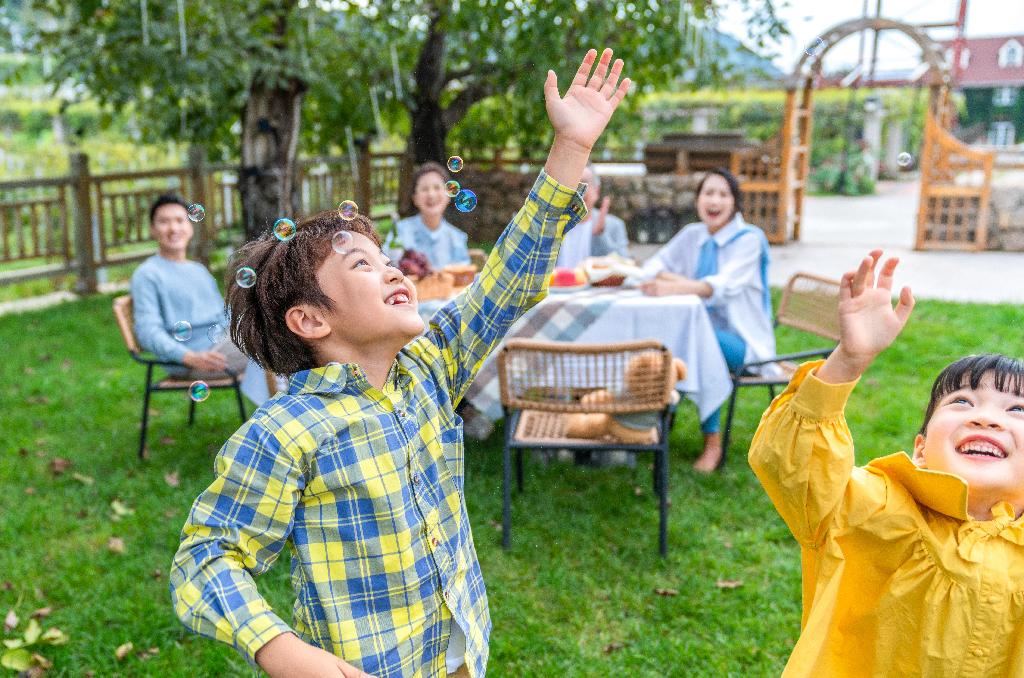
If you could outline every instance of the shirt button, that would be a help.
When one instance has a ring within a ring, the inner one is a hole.
[[[432,544],[435,548],[438,547],[440,542],[439,541],[436,537],[433,537],[431,541]]]
[[[414,474],[413,477],[413,484],[416,485],[420,485],[422,481],[421,480],[420,476],[418,474]]]
[[[400,409],[397,413],[400,418],[404,418],[406,417],[406,413],[405,411]]]
[[[443,593],[444,597],[446,601],[450,599],[449,591],[447,590],[446,589]]]
[[[977,657],[981,657],[985,654],[984,650],[981,648],[975,648],[972,652],[973,655]]]

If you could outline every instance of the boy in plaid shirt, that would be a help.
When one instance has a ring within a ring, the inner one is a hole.
[[[464,454],[461,421],[454,411],[480,366],[517,318],[544,297],[562,236],[586,214],[580,179],[591,149],[629,88],[629,78],[619,81],[622,63],[605,50],[591,75],[598,53],[589,51],[564,98],[559,95],[554,72],[549,71],[544,87],[547,112],[555,133],[548,159],[525,203],[502,234],[476,281],[432,318],[427,333],[417,312],[416,290],[386,258],[371,220],[361,216],[346,222],[335,212],[323,212],[299,222],[295,238],[283,243],[268,235],[242,248],[234,265],[257,271],[255,286],[228,288],[232,338],[249,357],[273,372],[292,374],[288,391],[270,400],[224,444],[215,461],[216,479],[193,503],[171,571],[171,592],[176,613],[191,630],[231,644],[272,676],[442,676],[454,673],[475,678],[485,674],[491,625],[485,589],[463,500]],[[291,553],[291,577],[296,596],[291,626],[278,617],[258,592],[253,578],[267,570],[286,545]]]

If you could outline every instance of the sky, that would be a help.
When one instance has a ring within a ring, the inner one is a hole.
[[[861,16],[865,0],[834,0],[830,3],[819,0],[775,0],[777,14],[786,24],[792,34],[773,47],[778,56],[774,59],[774,64],[787,73],[791,71],[808,44],[835,24]],[[1024,0],[968,0],[966,34],[968,38],[1024,33]],[[955,21],[959,0],[882,0],[882,16],[914,24]],[[920,63],[920,51],[914,43],[901,34],[889,31],[881,33],[877,70],[912,69]],[[855,35],[847,38],[829,52],[826,58],[825,69],[831,70],[857,63],[859,38]],[[744,15],[739,2],[728,2],[718,28],[747,41]],[[953,29],[928,29],[927,33],[935,40],[953,38]],[[869,15],[874,16],[877,0],[867,0]],[[866,40],[865,54],[870,55],[871,35]]]

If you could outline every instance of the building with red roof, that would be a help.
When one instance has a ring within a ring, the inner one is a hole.
[[[989,144],[1000,146],[1010,145],[1024,140],[1024,34],[967,39],[961,50],[958,64],[953,64],[954,52],[952,40],[940,42],[946,49],[946,60],[954,67],[956,86],[965,96],[967,110],[960,123],[965,127],[981,127]]]

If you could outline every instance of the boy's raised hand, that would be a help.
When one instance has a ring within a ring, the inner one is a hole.
[[[861,375],[876,357],[895,340],[906,324],[915,302],[909,287],[902,287],[897,305],[893,308],[891,295],[894,272],[898,263],[898,257],[888,258],[875,280],[875,269],[882,254],[882,250],[875,250],[862,260],[857,270],[845,273],[841,282],[839,307],[840,341],[838,347],[818,373],[820,379],[835,382],[852,381]]]
[[[591,71],[597,56],[596,50],[591,49],[586,54],[564,98],[559,95],[556,73],[549,69],[544,87],[546,109],[557,138],[577,144],[589,151],[604,130],[611,116],[628,91],[631,82],[628,77],[619,82],[623,61],[618,59],[609,67],[613,52],[606,48],[591,75]]]

